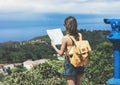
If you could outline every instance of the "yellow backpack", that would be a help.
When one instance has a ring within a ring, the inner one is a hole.
[[[72,40],[74,43],[74,45],[68,50],[67,55],[69,57],[70,61],[71,64],[75,67],[83,66],[87,64],[89,58],[87,57],[89,57],[89,53],[91,50],[90,44],[89,44],[88,40],[82,40],[82,35],[79,33],[78,32],[79,36],[79,41],[75,41],[77,40],[72,36],[69,36]]]

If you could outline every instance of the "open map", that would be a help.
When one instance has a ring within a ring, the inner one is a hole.
[[[48,28],[47,33],[51,40],[55,45],[60,45],[62,42],[63,34],[60,28],[56,28],[58,29],[49,29]]]

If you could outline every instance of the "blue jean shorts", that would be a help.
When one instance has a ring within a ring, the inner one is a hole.
[[[71,76],[82,75],[84,72],[84,67],[83,66],[81,67],[75,67],[71,64],[69,60],[68,61],[67,63],[65,58],[64,65],[64,75],[67,76]]]

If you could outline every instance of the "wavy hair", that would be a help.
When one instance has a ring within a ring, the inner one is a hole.
[[[67,17],[64,21],[64,25],[66,29],[66,33],[71,35],[76,36],[78,35],[77,24],[77,22],[75,18],[71,16]]]

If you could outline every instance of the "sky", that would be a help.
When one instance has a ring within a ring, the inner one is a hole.
[[[44,33],[46,32],[42,31],[40,26],[44,27],[45,26],[47,25],[52,26],[58,25],[59,28],[61,24],[62,25],[64,18],[70,15],[72,15],[76,17],[78,21],[78,23],[91,23],[92,20],[93,24],[95,22],[102,22],[102,20],[100,19],[107,18],[119,18],[120,16],[120,11],[119,7],[120,3],[120,0],[0,0],[0,42],[2,42],[12,40],[24,40],[32,38],[36,36],[39,36],[42,32]]]
[[[110,1],[106,0],[0,0],[0,13],[4,15],[5,14],[6,16],[6,13],[15,14],[13,15],[19,14],[17,15],[21,14],[23,18],[24,14],[28,15],[26,14],[37,13],[55,13],[53,12],[58,13],[72,13],[87,14],[85,13],[90,14],[104,14],[102,13],[107,14],[120,14],[120,8],[119,10],[120,0],[108,0]]]
[[[119,15],[120,13],[119,4],[120,6],[120,0],[108,0],[110,1],[106,0],[51,0],[53,1],[49,0],[0,0],[0,19],[8,20],[14,19],[12,20],[16,19],[23,20],[30,19],[34,20],[36,17],[32,14],[41,14],[41,16],[38,16],[45,20],[47,18],[43,16],[45,15],[43,14],[48,13],[61,13],[84,14],[110,14]]]

